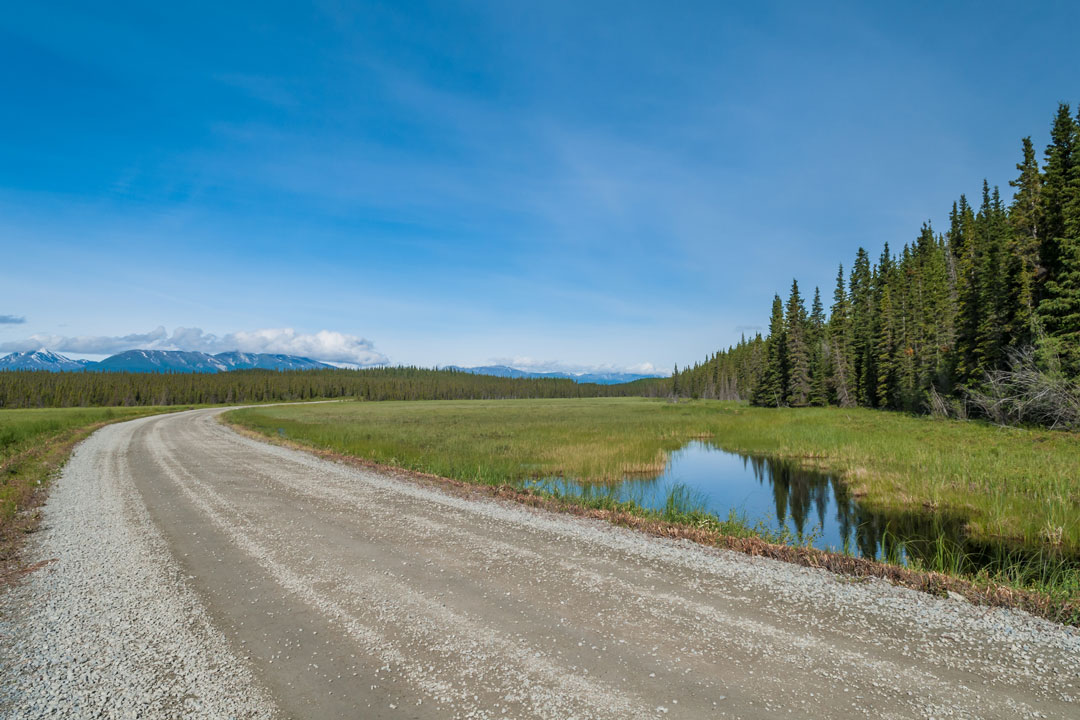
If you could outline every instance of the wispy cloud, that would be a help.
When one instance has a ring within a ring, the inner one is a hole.
[[[26,321],[25,317],[12,315],[0,315],[0,325],[5,324],[24,324]]]
[[[285,86],[281,80],[272,77],[248,74],[221,74],[216,77],[221,83],[238,90],[255,100],[275,106],[288,108],[296,106],[297,102],[295,97]]]
[[[195,328],[178,327],[170,335],[163,326],[150,331],[120,336],[77,336],[71,337],[43,334],[34,334],[22,340],[0,343],[0,351],[8,352],[34,350],[45,347],[55,351],[85,354],[112,354],[133,349],[186,350],[213,353],[236,350],[255,353],[277,353],[303,356],[318,360],[364,366],[388,364],[388,358],[376,350],[372,341],[358,336],[324,329],[315,333],[300,333],[291,328],[276,328],[233,332],[220,336]]]

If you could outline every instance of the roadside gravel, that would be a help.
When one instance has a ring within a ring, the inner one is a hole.
[[[181,574],[130,481],[123,452],[115,452],[115,441],[130,429],[116,426],[102,429],[77,448],[49,497],[43,528],[31,545],[29,563],[47,563],[25,581],[2,595],[0,715],[13,718],[61,717],[68,718],[267,718],[273,716],[273,702],[254,682],[244,662],[233,654],[221,632],[211,625],[202,605]]]
[[[79,447],[54,490],[30,560],[53,560],[3,597],[0,715],[9,717],[219,717],[600,718],[675,717],[1074,718],[1080,716],[1080,633],[1015,611],[993,610],[897,588],[880,581],[854,582],[828,573],[647,536],[600,523],[495,501],[477,501],[242,437],[217,423],[217,410],[202,410],[108,426]]]

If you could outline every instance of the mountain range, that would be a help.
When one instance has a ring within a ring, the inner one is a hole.
[[[334,367],[309,358],[282,354],[248,353],[234,351],[211,354],[193,351],[159,350],[130,350],[109,357],[101,361],[75,360],[43,348],[33,352],[17,352],[0,358],[0,370],[44,370],[54,372],[98,371],[102,372],[177,373],[215,373],[249,369],[292,370],[330,369]],[[533,372],[502,365],[475,367],[448,366],[443,369],[474,374],[513,378],[560,378],[582,383],[617,384],[659,376],[653,375],[615,372],[574,374],[562,372]]]
[[[660,375],[616,372],[590,373],[575,374],[563,372],[537,372],[527,371],[503,365],[468,367],[448,366],[443,369],[482,375],[515,378],[551,378],[570,379],[580,383],[617,384],[632,382],[636,380],[660,377]]]
[[[156,350],[130,350],[109,357],[99,362],[71,359],[43,348],[34,352],[17,352],[0,358],[0,370],[43,370],[55,372],[86,371],[118,372],[199,373],[214,373],[247,369],[292,370],[328,369],[334,367],[305,357],[277,354],[225,352],[214,355],[201,352]]]
[[[46,370],[55,372],[66,371],[81,371],[91,364],[87,361],[73,360],[43,348],[33,352],[17,352],[0,358],[0,370]]]

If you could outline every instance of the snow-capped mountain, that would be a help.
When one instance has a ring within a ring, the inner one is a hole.
[[[44,370],[54,372],[82,370],[85,366],[85,361],[76,361],[43,348],[36,351],[16,352],[0,358],[0,370]]]
[[[101,372],[172,373],[212,373],[256,369],[282,371],[324,369],[333,369],[334,366],[304,357],[281,354],[251,353],[232,351],[212,355],[204,352],[167,350],[130,350],[109,357],[99,362],[71,359],[43,348],[34,352],[17,352],[0,358],[0,370],[45,370],[55,372],[96,371]],[[467,368],[449,365],[443,369],[474,374],[513,378],[553,378],[568,379],[581,383],[618,384],[660,376],[618,372],[573,374],[564,372],[536,372],[500,365]]]
[[[303,370],[314,369],[326,369],[332,366],[304,357],[281,354],[255,353],[244,353],[237,351],[219,353],[213,358],[231,369]]]
[[[615,384],[625,383],[648,378],[661,377],[654,375],[615,372],[574,374],[563,372],[533,372],[502,365],[469,367],[449,366],[444,369],[474,374],[513,378],[549,378],[570,379],[580,383]]]
[[[99,362],[71,359],[50,351],[43,349],[35,352],[19,352],[0,358],[0,370],[99,371],[103,372],[214,373],[249,369],[294,370],[324,369],[333,367],[309,358],[278,354],[243,353],[234,351],[211,355],[203,352],[154,350],[131,350],[114,355]]]
[[[130,350],[109,357],[88,368],[95,371],[118,372],[153,372],[192,373],[215,373],[230,370],[228,366],[207,353],[187,351],[145,350]]]

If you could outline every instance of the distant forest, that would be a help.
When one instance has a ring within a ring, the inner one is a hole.
[[[778,295],[773,298],[768,335],[746,339],[694,366],[675,370],[669,389],[676,395],[748,400],[764,406],[839,405],[964,414],[971,410],[1003,420],[1053,421],[1076,416],[1080,367],[1080,116],[1074,119],[1067,104],[1058,107],[1041,169],[1030,137],[1024,139],[1009,204],[985,182],[976,208],[962,194],[952,207],[948,231],[940,235],[925,223],[915,240],[896,253],[886,244],[876,261],[861,247],[847,276],[841,264],[828,311],[817,288],[808,308],[797,281],[792,283],[786,302]]]
[[[580,384],[568,379],[536,379],[484,376],[458,371],[399,367],[358,370],[303,370],[291,371],[247,370],[217,373],[169,373],[8,371],[0,372],[0,408],[121,406],[239,403],[344,398],[369,400],[487,399],[599,397],[643,394],[644,381],[620,385]]]

